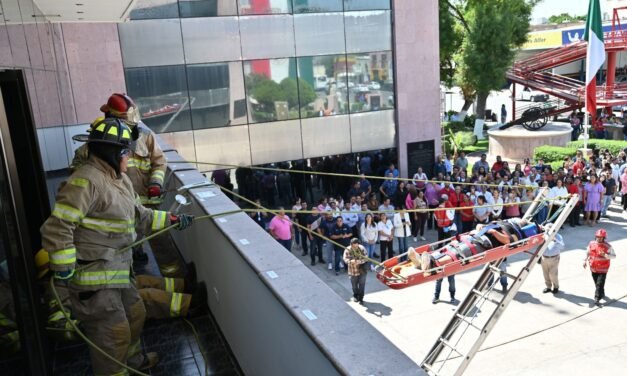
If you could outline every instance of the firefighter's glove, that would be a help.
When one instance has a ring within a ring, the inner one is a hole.
[[[160,197],[162,192],[161,191],[161,186],[157,184],[151,184],[148,188],[148,197],[151,198],[156,197]]]
[[[180,225],[176,228],[179,230],[183,230],[191,226],[195,217],[192,215],[185,214],[181,214],[177,216],[175,215],[171,215],[171,223],[174,224],[178,224]]]
[[[63,271],[56,271],[54,274],[54,278],[57,280],[66,282],[70,280],[74,277],[75,272],[74,268],[69,270]]]

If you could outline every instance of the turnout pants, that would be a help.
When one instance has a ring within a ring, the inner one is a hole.
[[[135,286],[127,288],[115,289],[103,289],[95,291],[82,291],[71,290],[70,295],[73,312],[77,319],[81,321],[86,336],[100,348],[120,362],[134,368],[139,367],[145,359],[141,349],[140,336],[146,316],[144,305]],[[126,374],[126,370],[90,347],[90,356],[94,375],[119,375]]]
[[[179,278],[163,278],[145,275],[138,275],[136,278],[136,283],[140,296],[144,303],[147,318],[154,319],[162,319],[174,317],[182,317],[186,316],[191,302],[191,294],[183,294],[184,288],[184,280]]]

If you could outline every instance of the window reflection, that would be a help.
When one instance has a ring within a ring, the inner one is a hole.
[[[306,100],[314,101],[315,93],[310,84],[302,80],[297,83],[296,62],[294,58],[285,59],[271,59],[248,61],[244,63],[245,80],[248,105],[249,120],[251,123],[295,119],[299,117],[299,84],[303,91],[302,97]]]
[[[134,6],[130,14],[130,18],[135,20],[142,19],[152,19],[175,18],[179,17],[177,1],[175,0],[138,0]]]
[[[347,68],[348,92],[351,113],[355,113],[388,109],[394,107],[393,71],[392,56],[391,51],[384,51],[382,52],[374,52],[368,53],[347,55]]]
[[[179,0],[180,13],[182,18],[193,17],[207,17],[222,16],[237,15],[236,0]]]
[[[278,14],[291,13],[291,0],[239,0],[239,15],[250,15],[273,14]]]
[[[357,10],[371,10],[386,9],[390,9],[390,0],[344,0],[344,11]]]
[[[293,0],[293,13],[302,13],[325,12],[331,12],[342,11],[343,7],[342,0]]]
[[[246,124],[246,109],[241,104],[245,99],[241,62],[232,62],[230,63],[187,65],[187,74],[193,129],[200,129],[241,124]]]
[[[330,56],[302,57],[298,59],[298,71],[301,84],[300,89],[300,116],[304,118],[328,116],[348,113],[348,87],[346,57],[345,55],[332,55]],[[310,88],[313,88],[313,96]]]
[[[169,66],[125,69],[125,76],[128,93],[135,101],[139,108],[143,122],[157,133],[190,130],[191,124],[189,110],[190,106],[185,74],[185,66]]]

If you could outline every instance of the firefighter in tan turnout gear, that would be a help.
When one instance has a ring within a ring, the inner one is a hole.
[[[143,205],[158,205],[162,194],[167,163],[165,156],[156,140],[155,133],[141,122],[138,108],[134,101],[126,94],[114,93],[108,99],[106,104],[102,105],[100,109],[106,117],[111,117],[120,119],[131,129],[131,133],[135,146],[129,156],[127,174],[131,181],[134,189],[139,196]],[[86,162],[89,153],[86,144],[76,150],[75,155],[70,167],[73,171]],[[134,248],[134,260],[140,264],[145,264],[148,260],[142,246]],[[138,233],[139,238],[143,235]]]
[[[123,364],[142,370],[153,366],[159,361],[156,353],[143,354],[140,342],[140,336],[146,313],[143,303],[134,284],[131,268],[132,256],[130,250],[122,252],[117,251],[132,244],[136,237],[136,227],[146,233],[177,223],[181,230],[191,225],[194,217],[186,215],[175,216],[163,211],[147,209],[140,204],[131,182],[126,174],[132,142],[131,130],[118,119],[107,118],[95,123],[88,137],[89,156],[85,164],[80,167],[70,176],[66,185],[59,191],[52,214],[41,227],[43,247],[49,252],[49,266],[56,279],[67,281],[73,313],[82,324],[86,335],[99,347]],[[124,368],[109,360],[91,347],[90,352],[93,371],[96,375],[114,375],[127,373]]]

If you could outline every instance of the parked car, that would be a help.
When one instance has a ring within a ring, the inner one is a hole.
[[[549,95],[540,91],[534,90],[528,87],[524,87],[522,90],[518,89],[516,92],[516,100],[519,100],[535,102],[545,102],[549,100]]]

